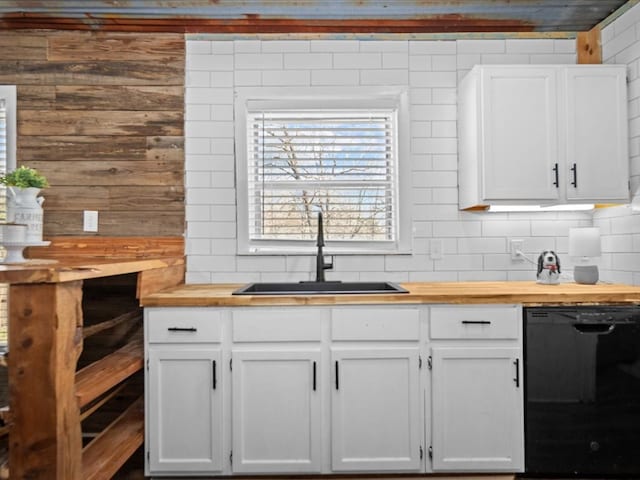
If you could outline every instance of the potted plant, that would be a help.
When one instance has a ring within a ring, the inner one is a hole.
[[[0,183],[6,186],[9,192],[7,199],[7,222],[27,225],[26,243],[42,243],[42,232],[43,214],[42,205],[44,198],[37,196],[41,189],[49,186],[48,182],[45,176],[41,174],[36,170],[25,166],[22,166],[0,177]]]

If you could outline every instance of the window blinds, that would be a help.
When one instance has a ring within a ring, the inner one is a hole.
[[[5,174],[7,170],[7,148],[8,143],[7,134],[7,114],[6,101],[0,98],[0,174]],[[0,220],[6,221],[6,193],[5,195],[6,188],[2,185],[0,185]]]
[[[396,237],[396,175],[397,169],[396,114],[394,110],[365,111],[341,110],[335,111],[296,110],[248,112],[248,151],[249,235],[251,240],[311,240],[315,238],[317,226],[317,212],[323,211],[325,236],[326,240],[347,241],[394,241]]]

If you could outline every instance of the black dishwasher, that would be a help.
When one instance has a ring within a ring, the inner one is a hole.
[[[594,307],[533,307],[525,309],[525,471],[529,476],[557,475],[568,476],[600,476],[640,478],[640,306],[598,306]]]

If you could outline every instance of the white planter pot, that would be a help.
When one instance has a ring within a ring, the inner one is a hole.
[[[43,234],[43,213],[42,204],[45,198],[37,196],[40,191],[40,188],[28,188],[8,187],[7,204],[7,222],[27,225],[27,230],[25,239],[25,243],[42,242]]]

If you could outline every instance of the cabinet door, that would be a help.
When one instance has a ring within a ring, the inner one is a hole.
[[[535,67],[497,67],[482,68],[481,107],[482,114],[480,131],[482,158],[482,194],[484,200],[531,200],[550,201],[558,199],[560,195],[556,174],[558,166],[557,75],[555,68]]]
[[[268,473],[272,472],[297,473],[321,472],[321,460],[320,350],[297,351],[267,350],[238,351],[233,352],[232,386],[233,408],[233,471],[240,473]]]
[[[216,472],[222,470],[222,416],[220,351],[216,349],[194,349],[182,347],[150,347],[149,352],[149,362],[147,404],[149,466],[150,472]]]
[[[567,188],[567,196],[568,200],[611,201],[628,201],[629,195],[628,187],[629,173],[627,99],[626,69],[622,66],[583,66],[565,68],[566,110],[566,127],[567,135],[565,172]]]
[[[495,348],[483,347],[471,348],[439,347],[432,350],[432,450],[434,471],[521,471],[523,467],[523,409],[521,366],[519,360],[520,348]]]
[[[419,348],[336,349],[332,349],[332,467],[334,471],[377,470],[414,471],[420,469],[420,452],[421,418],[419,408]]]

